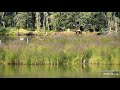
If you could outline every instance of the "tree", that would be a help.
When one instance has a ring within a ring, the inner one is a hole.
[[[44,33],[46,33],[46,29],[48,24],[48,12],[43,12],[43,27]]]
[[[92,30],[93,31],[101,31],[105,32],[106,27],[110,35],[111,32],[116,32],[116,34],[119,30],[120,24],[120,12],[0,12],[0,26],[3,26],[5,28],[10,27],[23,28],[28,30],[32,29],[33,30],[35,29],[39,31],[42,30],[45,34],[48,29],[48,31],[52,30],[56,31],[70,29],[80,29],[81,27],[85,30],[88,31]]]
[[[112,27],[112,23],[113,25],[112,18],[112,12],[107,12],[106,16],[107,18],[108,24],[108,28],[109,34],[110,34],[112,30],[111,31]]]
[[[14,17],[14,21],[16,26],[18,29],[21,28],[27,29],[28,27],[28,19],[32,18],[30,17],[32,16],[27,13],[29,12],[18,12],[16,16]]]
[[[114,24],[114,28],[116,35],[118,31],[118,25],[119,19],[120,18],[116,17],[115,12],[113,16]]]
[[[39,32],[40,28],[40,24],[41,26],[40,19],[40,12],[36,12],[35,15],[36,13],[36,28]]]
[[[0,14],[1,18],[1,22],[4,28],[5,28],[5,23],[4,18],[5,12],[1,12]]]

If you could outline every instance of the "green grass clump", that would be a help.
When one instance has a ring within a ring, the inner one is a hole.
[[[93,64],[120,64],[120,54],[119,56],[120,50],[120,41],[119,36],[99,36],[93,35],[95,36],[88,35],[90,36],[86,36],[80,35],[82,36],[78,36],[72,35],[74,36],[58,35],[52,35],[44,36],[44,35],[40,37],[36,37],[32,39],[31,39],[30,43],[27,44],[27,43],[16,40],[14,40],[7,44],[3,46],[0,46],[0,63],[5,64],[17,64],[36,65],[46,65],[44,64],[51,65],[70,64],[74,65],[81,64],[85,59],[86,63]]]

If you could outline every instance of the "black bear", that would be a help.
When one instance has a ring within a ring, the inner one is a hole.
[[[82,32],[83,31],[79,30],[74,31],[77,33],[75,34],[82,34]]]
[[[81,33],[84,29],[83,26],[80,26]]]

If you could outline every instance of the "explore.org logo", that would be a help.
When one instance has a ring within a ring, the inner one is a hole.
[[[105,75],[119,75],[119,71],[115,70],[100,70],[102,71],[98,71]]]

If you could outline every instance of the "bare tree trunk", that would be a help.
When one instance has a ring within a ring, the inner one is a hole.
[[[46,19],[46,23],[48,31],[49,31],[49,18],[47,17]]]
[[[117,19],[114,15],[114,24],[115,32],[117,35],[118,30],[117,23]]]
[[[107,34],[110,34],[112,30],[111,29],[111,22],[112,21],[108,20],[108,27],[109,33]]]
[[[44,34],[46,31],[46,22],[45,17],[44,15],[43,24]]]
[[[3,21],[4,15],[6,13],[2,12],[2,21],[1,21],[4,28],[5,28],[5,24],[4,19]]]
[[[16,24],[14,20],[13,25],[15,28],[16,26]],[[14,12],[14,18],[17,14],[17,12]]]
[[[40,28],[40,24],[41,26],[40,19],[40,12],[36,12],[36,28],[39,32]]]
[[[108,24],[108,34],[110,34],[112,30],[112,12],[107,12],[106,15],[104,14],[107,20]]]
[[[44,33],[46,33],[46,27],[49,26],[48,23],[48,12],[43,12],[44,16],[43,21],[43,25]]]
[[[2,24],[5,29],[5,22],[3,21],[2,20]]]

